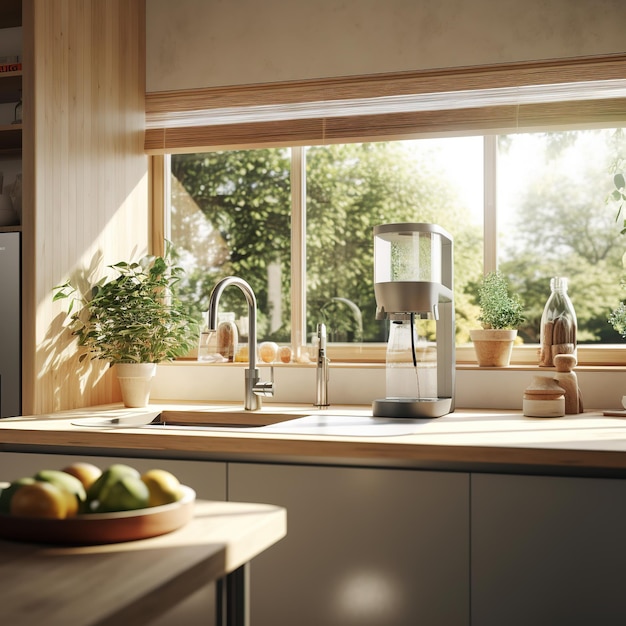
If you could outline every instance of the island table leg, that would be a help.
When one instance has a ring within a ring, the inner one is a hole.
[[[216,582],[216,622],[217,626],[250,626],[248,596],[249,598],[249,562],[245,564]]]

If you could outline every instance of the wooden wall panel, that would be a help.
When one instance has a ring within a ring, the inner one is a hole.
[[[75,345],[63,325],[65,303],[52,303],[53,287],[70,278],[96,280],[106,271],[106,266],[123,259],[138,258],[149,250],[147,158],[143,150],[145,75],[145,0],[25,0],[25,17],[30,12],[25,29],[32,29],[31,47],[33,97],[29,133],[23,159],[32,156],[32,210],[24,230],[25,279],[27,286],[24,299],[24,414],[41,413],[108,402],[118,399],[117,384],[100,363],[78,365]]]

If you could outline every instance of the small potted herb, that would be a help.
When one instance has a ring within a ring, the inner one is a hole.
[[[184,269],[172,264],[169,243],[164,257],[147,256],[136,262],[120,262],[109,266],[118,275],[111,279],[102,278],[82,294],[70,281],[55,288],[54,300],[71,298],[68,313],[70,317],[69,328],[78,339],[78,344],[84,351],[79,360],[87,358],[105,360],[116,366],[125,406],[145,406],[148,402],[150,381],[156,370],[156,364],[187,354],[196,344],[198,336],[198,323],[179,300],[176,289]],[[132,398],[125,393],[133,378],[143,379],[138,397]]]
[[[479,366],[484,367],[504,367],[509,366],[513,343],[517,335],[517,327],[524,321],[523,312],[523,303],[517,294],[511,294],[507,279],[498,271],[494,271],[485,275],[478,289],[478,303],[482,312],[478,319],[482,324],[483,328],[470,330],[470,336],[474,344]]]

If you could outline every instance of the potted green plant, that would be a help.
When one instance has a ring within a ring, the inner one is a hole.
[[[612,310],[608,318],[609,322],[615,331],[619,333],[622,339],[626,339],[626,305],[624,302],[620,302],[620,304],[616,308]]]
[[[622,215],[623,208],[626,201],[626,174],[619,172],[613,176],[614,189],[611,195],[611,199],[615,202],[619,202],[615,219],[617,223]],[[623,300],[616,308],[612,310],[608,318],[608,321],[615,331],[619,333],[622,339],[626,339],[626,304]],[[626,235],[626,218],[624,218],[622,227],[620,231],[620,235]],[[622,264],[626,268],[626,253],[622,258]],[[622,288],[626,287],[626,281],[622,277],[621,284]]]
[[[508,282],[502,274],[496,270],[484,276],[478,288],[478,303],[482,313],[478,318],[484,328],[470,330],[470,336],[474,344],[479,366],[484,367],[505,367],[509,365],[512,349],[517,333],[517,328],[523,321],[523,303],[517,294],[511,294]]]
[[[171,251],[169,243],[164,256],[147,256],[136,262],[122,261],[108,267],[117,274],[111,279],[103,278],[82,293],[69,281],[55,288],[54,300],[71,298],[67,313],[70,317],[69,328],[78,339],[78,344],[84,351],[79,360],[87,358],[105,360],[116,367],[125,406],[146,406],[149,400],[150,382],[156,371],[156,364],[187,354],[196,344],[198,336],[198,323],[177,296],[177,287],[184,270],[171,262]]]

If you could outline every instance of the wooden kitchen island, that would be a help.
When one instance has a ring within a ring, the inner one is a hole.
[[[283,508],[260,504],[203,501],[196,500],[193,519],[183,527],[168,534],[141,540],[110,544],[67,547],[0,540],[0,578],[1,582],[0,603],[3,623],[15,626],[31,626],[35,624],[74,626],[136,625],[147,624],[195,591],[213,581],[218,581],[217,625],[244,626],[248,624],[247,589],[247,563],[286,535],[286,512]]]
[[[9,480],[41,467],[60,468],[71,459],[86,459],[101,465],[121,458],[143,470],[156,465],[175,472],[203,498],[268,503],[288,510],[289,534],[278,545],[257,557],[250,567],[252,624],[279,626],[415,625],[444,626],[590,626],[626,624],[623,565],[626,560],[626,418],[592,411],[555,419],[526,418],[519,411],[461,410],[437,419],[416,421],[410,433],[381,436],[356,428],[351,436],[286,428],[209,430],[178,428],[97,428],[89,421],[138,413],[111,406],[0,421],[0,479]],[[221,422],[229,418],[234,407],[175,403],[149,407],[158,411],[216,413]],[[284,411],[297,415],[312,412],[310,407],[266,405],[255,418],[265,422]],[[356,407],[345,414],[363,417],[368,407]],[[321,422],[340,406],[317,412]]]

